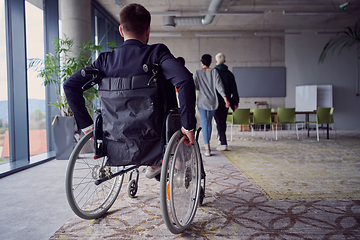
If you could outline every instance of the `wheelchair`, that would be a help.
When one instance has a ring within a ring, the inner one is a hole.
[[[102,138],[102,113],[99,111],[94,123],[94,131],[89,133],[82,137],[75,147],[70,157],[66,174],[66,193],[68,202],[71,208],[76,215],[84,219],[95,219],[104,215],[114,203],[118,196],[124,182],[125,174],[129,172],[129,180],[127,184],[127,195],[132,198],[136,196],[138,188],[139,178],[139,165],[117,166],[110,166],[107,164],[107,156],[104,152],[105,143]],[[177,234],[183,232],[192,222],[195,216],[198,205],[202,205],[205,194],[205,173],[198,143],[198,139],[201,128],[196,131],[194,144],[188,146],[184,144],[185,137],[180,130],[180,114],[175,110],[169,112],[166,117],[165,124],[165,134],[166,142],[164,146],[160,177],[156,176],[160,183],[160,202],[162,214],[165,224],[171,233]],[[88,84],[95,85],[99,78],[96,73],[89,73],[93,75],[93,80]],[[144,65],[144,71],[149,67]],[[87,71],[81,74],[89,74]]]

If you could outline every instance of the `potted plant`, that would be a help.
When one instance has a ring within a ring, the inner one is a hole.
[[[100,52],[104,49],[100,45],[96,45],[93,41],[83,44],[79,48],[79,54],[75,56],[73,53],[72,49],[74,41],[65,36],[65,39],[56,38],[54,42],[55,49],[54,53],[47,53],[44,60],[36,58],[29,60],[28,67],[30,68],[34,68],[39,72],[38,76],[44,79],[43,83],[45,86],[51,84],[55,87],[57,101],[49,103],[55,108],[58,108],[60,113],[53,119],[52,126],[53,130],[56,156],[57,159],[68,159],[74,147],[74,134],[79,132],[72,113],[62,89],[62,85],[71,75],[92,63],[92,57],[96,52]],[[92,104],[95,97],[97,97],[97,91],[95,88],[91,88],[83,93],[87,107],[90,113],[92,113]],[[115,42],[106,44],[112,49],[114,48]]]

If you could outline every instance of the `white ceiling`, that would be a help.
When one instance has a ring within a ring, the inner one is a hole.
[[[238,32],[271,31],[304,30],[337,31],[342,30],[348,26],[354,26],[360,15],[360,0],[223,0],[216,12],[217,13],[210,24],[206,25],[200,24],[195,25],[191,24],[182,25],[178,25],[170,31],[177,32],[187,32],[192,31],[201,32],[205,31],[210,32]],[[149,10],[152,14],[152,19],[151,28],[152,32],[164,32],[163,25],[163,14],[169,11],[177,11],[179,15],[175,16],[176,20],[186,17],[196,18],[201,19],[208,10],[210,5],[213,0],[139,0],[135,2],[141,4]],[[134,2],[128,0],[97,0],[117,21],[122,6]],[[296,11],[299,15],[290,15],[284,14],[284,11]],[[348,4],[347,10],[341,10],[339,6],[347,2]],[[243,15],[238,13],[246,11],[248,13],[261,12],[257,14],[249,14]],[[233,13],[228,15],[224,13]]]

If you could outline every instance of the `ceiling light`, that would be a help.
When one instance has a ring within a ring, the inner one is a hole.
[[[176,32],[150,32],[150,37],[181,37],[182,35],[182,33]]]
[[[317,15],[338,14],[343,14],[348,12],[342,11],[292,11],[284,10],[283,13],[283,15]]]
[[[195,36],[198,37],[237,37],[242,36],[242,34],[237,32],[203,32],[199,33],[195,33]]]
[[[233,11],[235,12],[228,11],[214,12],[204,11],[200,11],[199,14],[202,15],[243,15],[260,14],[264,14],[264,12],[262,11]]]
[[[332,31],[319,31],[315,33],[317,34],[315,35],[334,35],[338,34],[338,32]]]
[[[255,32],[254,35],[257,36],[277,36],[292,35],[301,35],[301,32]]]
[[[153,16],[179,16],[181,15],[180,11],[165,11],[163,12],[151,12],[150,14]]]

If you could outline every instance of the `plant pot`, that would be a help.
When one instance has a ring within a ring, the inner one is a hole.
[[[56,116],[53,121],[52,123],[52,127],[54,139],[54,142],[56,157],[57,160],[68,160],[76,144],[76,140],[75,140],[74,136],[77,130],[74,117],[66,117]]]

